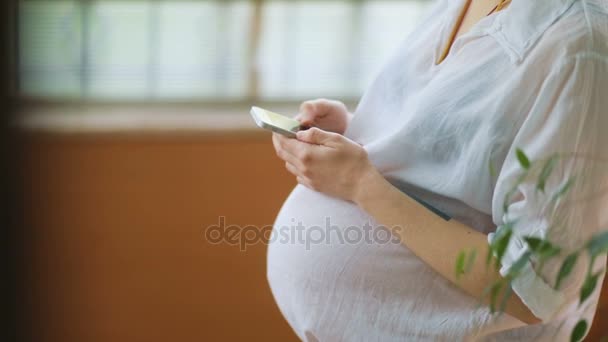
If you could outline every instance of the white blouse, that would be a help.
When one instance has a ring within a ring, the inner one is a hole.
[[[345,135],[363,145],[375,167],[398,188],[483,233],[491,240],[509,219],[518,219],[500,271],[504,275],[527,248],[522,236],[542,236],[565,248],[564,256],[600,230],[608,230],[608,126],[608,0],[515,0],[505,9],[484,18],[468,32],[456,39],[447,58],[440,65],[435,64],[466,0],[437,0],[424,21],[404,40],[362,98]],[[578,307],[578,293],[587,268],[582,260],[558,291],[553,288],[563,256],[539,270],[535,263],[528,263],[511,287],[543,324],[528,326],[506,314],[496,317],[423,263],[403,246],[364,241],[353,243],[329,239],[324,242],[277,238],[270,241],[268,256],[268,279],[278,305],[300,339],[310,341],[445,341],[468,340],[499,341],[566,341],[579,318],[593,319],[603,276],[598,280],[598,287],[584,306]],[[340,229],[369,223],[377,230],[379,225],[366,213],[349,203],[298,186],[285,202],[275,222],[274,237],[286,236],[285,230],[299,223],[305,233],[329,221]],[[522,171],[514,152],[519,147],[533,160],[532,173],[505,202],[506,197]],[[538,173],[545,159],[558,152],[561,156],[547,181],[544,193],[536,191]],[[559,191],[573,175],[575,182],[562,199],[551,201],[551,195]],[[598,271],[606,266],[606,257],[598,258],[592,268]]]

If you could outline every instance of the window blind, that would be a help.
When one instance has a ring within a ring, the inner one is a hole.
[[[20,94],[25,97],[60,99],[132,100],[167,99],[230,101],[248,98],[267,100],[301,99],[318,96],[352,98],[359,96],[390,52],[412,29],[429,5],[427,0],[320,1],[286,0],[247,1],[243,0],[200,1],[88,0],[21,0],[19,5],[19,72]],[[259,40],[252,40],[251,33],[258,24]],[[254,86],[250,87],[253,73],[257,75]]]

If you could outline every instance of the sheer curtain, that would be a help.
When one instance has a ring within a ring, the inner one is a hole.
[[[117,99],[136,100],[147,99],[235,101],[250,98],[273,100],[299,99],[316,96],[351,98],[357,97],[394,46],[407,35],[427,8],[428,0],[279,1],[209,0],[146,1],[140,0],[21,0],[19,11],[19,72],[20,94],[25,97],[60,99]],[[258,27],[259,39],[252,39],[252,34]]]

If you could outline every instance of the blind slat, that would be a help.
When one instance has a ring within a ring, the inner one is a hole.
[[[318,96],[350,98],[359,96],[385,58],[408,33],[427,7],[428,0],[293,1],[283,0],[263,1],[259,46],[252,49],[250,39],[256,0],[210,1],[111,0],[85,1],[51,0],[20,0],[19,13],[20,27],[20,92],[23,97],[106,99],[146,99],[231,100],[248,98],[253,88],[261,99],[299,99]],[[258,80],[250,80],[251,75],[257,75]]]

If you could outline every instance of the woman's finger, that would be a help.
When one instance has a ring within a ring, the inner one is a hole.
[[[288,138],[284,137],[280,139],[281,148],[289,153],[294,156],[298,156],[302,154],[306,150],[311,148],[311,145],[303,142],[296,138]],[[301,132],[306,132],[305,130]],[[296,134],[300,134],[299,132]],[[298,166],[300,165],[295,165]]]
[[[289,144],[282,143],[279,137],[279,141],[276,148],[276,153],[279,158],[288,163],[294,166],[298,169],[302,169],[304,165],[302,161],[293,153],[297,153],[297,149]],[[297,143],[304,145],[304,144],[298,142],[294,139],[286,139],[289,140],[293,140]],[[307,146],[301,146],[304,148]]]
[[[300,112],[297,117],[301,124],[306,127],[310,127],[315,126],[316,121],[320,118],[324,117],[326,115],[322,111],[319,104],[319,100],[310,100],[312,101],[307,101],[303,103],[300,107]]]
[[[287,151],[283,149],[279,149],[277,152],[277,156],[284,161],[292,165],[294,165],[298,168],[301,167],[301,161],[296,157]]]
[[[327,145],[330,141],[335,140],[339,140],[341,136],[338,134],[331,132],[324,131],[315,127],[306,130],[297,132],[297,139],[302,142],[315,145]]]
[[[300,177],[305,178],[301,171],[299,169],[289,162],[286,161],[285,164],[286,169],[293,175],[297,177]]]
[[[275,151],[277,151],[281,148],[280,146],[280,142],[278,138],[278,134],[277,133],[273,133],[272,136],[272,141]]]
[[[301,123],[299,124],[303,127],[311,127],[315,125],[315,115],[310,113],[301,113],[297,115],[295,119]]]
[[[314,189],[310,183],[306,178],[300,177],[296,177],[297,182],[302,185],[310,189]]]
[[[316,110],[315,100],[310,100],[308,101],[304,101],[300,106],[300,113],[314,113]]]
[[[285,150],[293,155],[293,150],[296,146],[293,146],[293,142],[290,140],[294,140],[296,139],[291,139],[284,136],[278,133],[273,133],[273,144],[278,153],[279,150]]]

